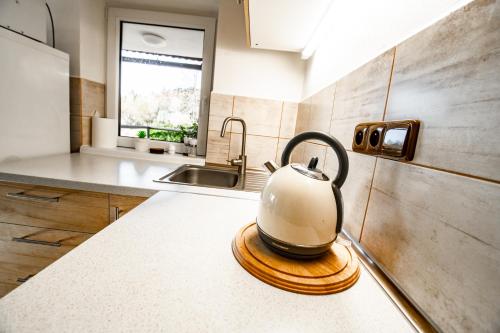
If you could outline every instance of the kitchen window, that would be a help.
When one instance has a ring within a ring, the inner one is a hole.
[[[112,61],[113,66],[108,66],[108,83],[107,104],[108,116],[117,120],[118,146],[133,147],[133,139],[143,130],[151,140],[181,143],[184,136],[198,136],[198,154],[205,155],[208,117],[209,97],[212,79],[212,65],[214,30],[214,19],[174,14],[111,8],[108,15],[108,61]]]

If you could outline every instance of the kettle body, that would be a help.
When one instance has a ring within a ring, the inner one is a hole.
[[[335,240],[342,227],[343,215],[343,206],[340,188],[344,181],[348,170],[348,163],[347,154],[341,144],[334,138],[326,133],[318,132],[304,132],[293,138],[285,148],[282,158],[282,167],[273,171],[262,191],[257,219],[257,224],[259,236],[271,250],[285,256],[304,259],[318,257],[328,251]],[[299,164],[288,164],[291,152],[295,146],[308,139],[318,139],[329,143],[335,151],[339,160],[339,170],[337,176],[333,181],[320,170],[316,168],[318,159],[313,157],[307,167]]]

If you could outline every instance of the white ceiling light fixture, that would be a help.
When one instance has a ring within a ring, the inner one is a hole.
[[[333,8],[333,4],[336,0],[332,0],[329,5],[327,10],[320,21],[316,28],[313,32],[305,46],[302,50],[301,55],[301,59],[307,60],[314,53],[317,48],[319,44],[324,38],[333,23],[333,15],[334,11]]]
[[[144,32],[143,34],[142,32],[142,38],[145,43],[150,46],[157,47],[162,47],[166,46],[166,39],[163,37],[159,35],[152,33],[148,32]]]

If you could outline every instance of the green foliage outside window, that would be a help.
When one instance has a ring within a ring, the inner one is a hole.
[[[177,126],[172,129],[161,130],[157,129],[150,129],[149,136],[152,139],[162,141],[175,142],[179,142],[177,143],[183,142],[184,137],[196,138],[198,133],[198,123],[194,123],[188,126],[184,125]],[[146,138],[146,132],[142,130],[137,132],[137,136],[141,138]]]

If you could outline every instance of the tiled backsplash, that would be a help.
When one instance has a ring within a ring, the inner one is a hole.
[[[360,242],[443,331],[469,331],[500,332],[500,150],[500,50],[500,2],[477,0],[366,64],[300,104],[297,117],[296,132],[311,130],[327,131],[339,139],[348,150],[350,165],[349,175],[342,189],[345,208],[345,229]],[[411,163],[403,163],[354,153],[350,150],[355,125],[359,122],[403,119],[419,119],[421,123],[415,158]],[[338,163],[331,149],[312,143],[302,147],[303,156],[316,155],[323,159],[326,174],[334,175]]]
[[[71,152],[78,152],[81,145],[91,145],[91,116],[96,115],[101,117],[105,117],[105,85],[103,84],[81,78],[70,77],[70,126]]]
[[[268,160],[280,160],[281,152],[287,142],[294,135],[298,104],[289,102],[218,94],[213,92],[211,96],[206,162],[216,164],[227,164],[229,159],[238,158],[241,148],[242,128],[240,124],[231,122],[228,126],[225,138],[220,138],[220,132],[224,118],[231,116],[240,117],[244,119],[247,125],[247,138],[246,155],[248,156],[247,167],[261,169],[264,162]]]

